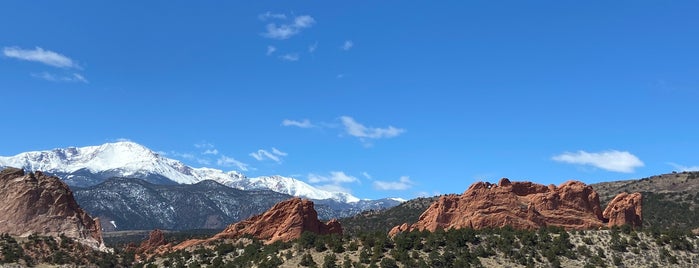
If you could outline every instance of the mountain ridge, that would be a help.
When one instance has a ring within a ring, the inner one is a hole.
[[[294,196],[320,200],[329,199],[347,203],[358,202],[360,199],[348,193],[328,191],[316,188],[298,179],[276,175],[249,178],[239,171],[224,171],[208,167],[194,168],[186,165],[180,161],[166,157],[138,143],[127,141],[121,141],[94,146],[58,148],[52,150],[24,152],[13,156],[0,156],[0,167],[10,167],[19,168],[29,171],[41,171],[59,177],[71,186],[86,187],[92,186],[113,177],[126,177],[143,179],[156,184],[192,184],[206,180],[213,180],[227,186],[243,190],[255,190],[266,189]]]
[[[111,178],[99,184],[84,188],[74,187],[75,198],[80,205],[91,214],[102,218],[104,231],[158,229],[178,230],[193,229],[218,229],[266,210],[278,202],[292,198],[293,196],[268,190],[242,190],[226,186],[211,180],[202,181],[194,184],[181,184],[171,185],[153,184],[144,180],[133,178]],[[310,199],[315,202],[318,215],[323,219],[346,217],[371,209],[378,210],[398,205],[399,202],[391,199],[365,200],[349,203],[342,202],[332,199],[316,200]]]

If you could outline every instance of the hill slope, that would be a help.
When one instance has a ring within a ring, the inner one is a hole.
[[[625,191],[642,192],[643,196],[643,228],[655,228],[666,229],[670,228],[691,229],[699,228],[699,204],[699,172],[683,172],[681,173],[673,173],[653,176],[636,180],[629,180],[599,183],[590,185],[596,189],[600,196],[600,201],[605,204],[617,193]]]
[[[413,199],[391,208],[382,210],[370,210],[354,216],[343,218],[339,220],[346,234],[356,234],[364,232],[383,232],[387,233],[393,226],[407,222],[412,224],[417,221],[419,217],[432,203],[438,199],[438,195],[434,197],[420,198]]]

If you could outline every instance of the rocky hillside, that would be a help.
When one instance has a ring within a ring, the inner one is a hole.
[[[699,228],[699,192],[699,172],[680,172],[653,176],[636,180],[630,180],[607,182],[594,184],[590,185],[595,188],[600,195],[600,201],[604,204],[608,202],[616,195],[621,192],[641,192],[643,196],[643,228],[675,229],[690,230]]]
[[[557,226],[569,229],[595,229],[605,226],[618,226],[627,224],[641,226],[641,195],[637,193],[631,195],[623,193],[613,200],[603,213],[600,206],[598,194],[589,186],[577,181],[569,181],[557,186],[552,185],[546,186],[529,182],[511,182],[504,177],[497,185],[484,182],[473,183],[463,194],[442,196],[422,214],[417,222],[411,225],[405,224],[393,228],[389,234],[393,235],[402,232],[418,230],[430,231],[467,228],[475,229],[511,227],[517,229],[525,229],[534,230],[544,226]]]
[[[89,215],[81,208],[75,200],[72,192],[65,183],[56,177],[47,176],[40,172],[26,173],[20,169],[8,168],[0,171],[0,195],[4,199],[0,204],[0,233],[23,237],[32,235],[55,236],[65,236],[96,249],[106,250],[102,240],[100,222]]]
[[[432,203],[440,197],[436,196],[434,197],[418,198],[406,201],[397,206],[381,210],[368,210],[354,216],[339,219],[344,229],[347,234],[356,235],[361,233],[374,232],[381,232],[386,233],[394,226],[404,223],[412,224],[416,222],[420,216]]]
[[[259,240],[246,238],[218,243],[190,250],[176,250],[144,260],[143,265],[171,266],[254,267],[458,267],[694,267],[699,261],[697,246],[699,240],[695,236],[676,232],[641,232],[626,228],[614,228],[607,230],[566,231],[561,228],[542,228],[538,230],[517,230],[510,228],[477,230],[465,229],[430,232],[403,233],[388,238],[385,233],[349,237],[306,235],[295,241],[266,244]]]

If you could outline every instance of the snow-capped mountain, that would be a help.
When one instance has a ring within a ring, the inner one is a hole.
[[[316,200],[331,199],[343,202],[352,203],[360,201],[361,200],[347,193],[337,192],[331,192],[318,189],[301,181],[291,178],[279,176],[267,176],[252,178],[249,179],[250,183],[248,188],[253,189],[268,189],[276,192],[283,193],[294,196],[301,196]]]
[[[22,168],[29,171],[41,171],[58,176],[71,186],[85,187],[95,185],[111,177],[118,177],[139,178],[155,184],[192,184],[206,180],[212,180],[231,187],[243,190],[258,189],[267,189],[281,193],[318,200],[325,199],[331,199],[341,202],[356,202],[360,199],[346,193],[325,191],[314,187],[296,179],[278,176],[269,176],[254,178],[248,178],[240,172],[235,171],[225,172],[219,169],[207,168],[192,168],[177,160],[167,158],[139,144],[127,141],[123,142],[108,143],[98,146],[72,147],[47,151],[37,151],[21,153],[10,157],[0,157],[0,168],[4,166]]]

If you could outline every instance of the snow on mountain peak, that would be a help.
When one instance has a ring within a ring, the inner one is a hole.
[[[347,193],[337,192],[332,192],[316,188],[302,181],[292,178],[277,176],[266,176],[254,178],[248,178],[243,174],[237,171],[224,172],[218,169],[208,168],[192,168],[179,161],[161,156],[148,148],[137,143],[128,141],[121,142],[107,143],[96,146],[60,148],[47,151],[35,151],[22,153],[9,157],[0,157],[0,167],[7,166],[22,168],[32,171],[41,171],[56,174],[70,174],[65,177],[72,177],[74,172],[86,170],[94,174],[105,173],[111,176],[140,178],[144,179],[152,175],[164,177],[172,181],[183,184],[191,184],[206,180],[212,180],[228,186],[240,189],[266,189],[295,196],[313,199],[331,199],[349,204],[361,200]]]
[[[292,178],[276,175],[272,176],[266,176],[251,178],[249,188],[254,189],[269,189],[276,192],[285,193],[290,195],[303,197],[311,199],[333,199],[342,202],[351,203],[360,201],[360,199],[347,193],[337,192],[332,192],[316,188],[302,181]]]
[[[33,171],[37,170],[52,173],[62,173],[67,174],[85,169],[93,173],[112,172],[124,177],[134,177],[141,178],[151,175],[158,175],[163,176],[175,182],[191,184],[207,179],[211,179],[224,184],[229,184],[245,177],[236,172],[227,174],[220,170],[204,168],[198,169],[192,168],[177,160],[166,158],[139,144],[128,141],[123,141],[95,146],[79,147],[72,147],[47,151],[37,151],[21,153],[11,157],[0,157],[0,166],[9,166],[18,167]]]

